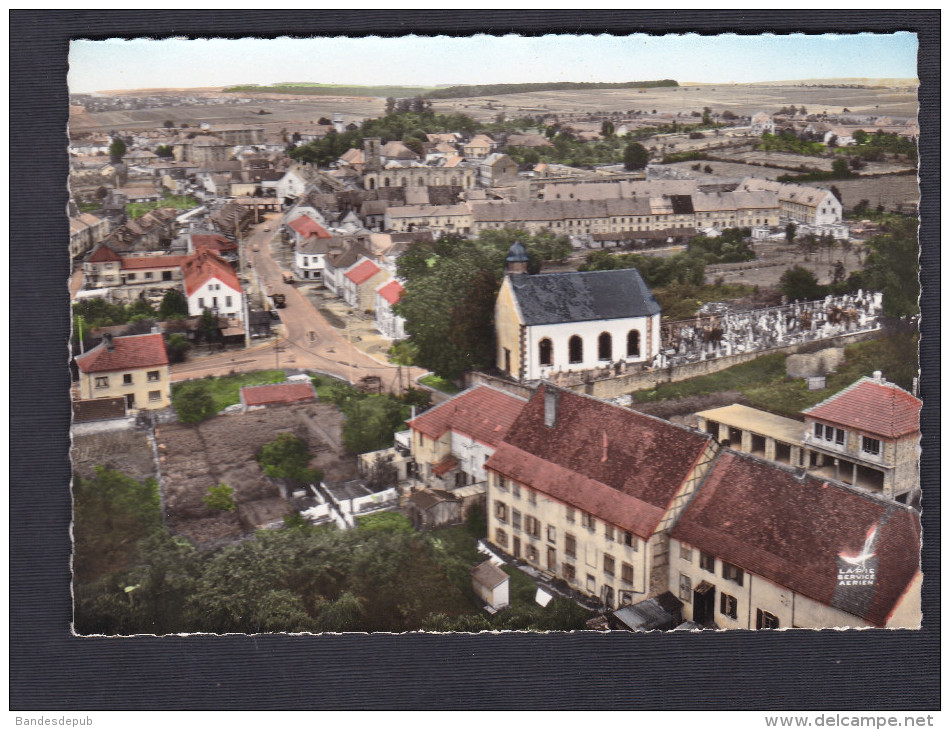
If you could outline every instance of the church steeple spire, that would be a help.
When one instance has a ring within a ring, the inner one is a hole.
[[[511,246],[505,261],[505,274],[524,274],[528,272],[528,265],[529,259],[527,251],[524,245],[519,241],[515,241]]]

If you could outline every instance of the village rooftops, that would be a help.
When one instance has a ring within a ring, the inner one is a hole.
[[[807,417],[890,439],[894,439],[919,432],[922,402],[898,386],[880,379],[865,377],[847,388],[803,412]]]
[[[468,436],[481,443],[493,447],[498,444],[525,405],[525,399],[485,386],[476,386],[432,408],[409,422],[411,428],[429,438],[438,440],[449,430]]]
[[[310,217],[302,214],[301,216],[292,221],[287,225],[302,236],[306,237],[315,236],[321,238],[330,238],[331,234]]]
[[[746,430],[787,443],[797,443],[801,441],[803,433],[803,426],[802,422],[739,404],[730,405],[700,412],[697,415],[710,421]]]
[[[84,354],[75,358],[76,364],[83,373],[110,372],[168,365],[169,361],[162,334],[145,334],[111,338],[107,337],[104,341]]]
[[[240,389],[240,401],[246,406],[258,406],[297,403],[316,400],[317,396],[312,384],[308,382],[296,382],[292,383],[269,384],[254,386],[247,386]]]
[[[918,515],[908,507],[784,468],[732,451],[722,451],[704,483],[671,532],[672,537],[764,579],[882,627],[919,571],[920,527]],[[844,590],[839,585],[839,562],[868,552],[877,564],[871,592]]]
[[[534,325],[617,319],[656,315],[662,310],[636,269],[620,269],[610,271],[572,272],[549,274],[517,274],[509,277],[525,325]]]
[[[654,533],[678,493],[712,442],[711,436],[596,399],[543,384],[535,392],[485,465],[487,469],[495,472],[646,539]]]

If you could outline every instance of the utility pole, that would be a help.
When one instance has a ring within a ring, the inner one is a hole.
[[[246,255],[244,242],[240,227],[240,217],[238,217],[235,223],[235,235],[238,243],[239,251],[239,265],[240,275],[239,279],[242,289],[242,314],[245,344],[245,348],[250,348],[250,334],[248,304],[246,289],[248,283],[246,275],[245,262]]]

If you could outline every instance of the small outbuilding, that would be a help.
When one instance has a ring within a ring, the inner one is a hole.
[[[414,493],[408,498],[404,510],[408,518],[417,530],[427,530],[461,523],[462,502],[449,492],[439,489],[424,489]]]
[[[489,559],[475,567],[472,571],[472,581],[473,589],[477,597],[485,602],[485,607],[491,614],[509,606],[509,575]]]

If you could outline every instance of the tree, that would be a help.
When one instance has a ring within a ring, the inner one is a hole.
[[[797,227],[795,223],[790,221],[785,228],[785,234],[786,242],[790,245],[794,242],[797,230]]]
[[[172,319],[184,318],[188,316],[188,304],[186,299],[178,288],[168,289],[164,295],[158,309],[158,316],[160,320],[165,321]]]
[[[632,142],[625,147],[624,154],[624,166],[626,170],[637,170],[644,169],[647,165],[649,161],[649,154],[643,145],[637,142]]]
[[[186,336],[181,333],[172,333],[168,338],[166,344],[166,348],[168,352],[170,361],[173,363],[185,362],[187,351],[191,348],[191,344],[188,340]]]
[[[887,232],[869,239],[866,244],[869,251],[865,264],[867,286],[883,292],[883,307],[885,315],[893,317],[905,317],[918,314],[920,289],[919,274],[919,248],[916,219],[896,218],[886,224]]]
[[[703,125],[709,125],[712,123],[711,112],[711,107],[705,106],[702,112],[702,121]]]
[[[857,145],[863,145],[867,143],[869,138],[868,133],[863,130],[857,130],[852,133],[852,137],[855,141]]]
[[[164,158],[172,158],[174,153],[172,147],[168,145],[161,145],[156,148],[156,153],[159,157]]]
[[[602,121],[601,130],[601,136],[607,139],[612,139],[615,135],[615,128],[614,123],[608,120]]]
[[[815,276],[811,271],[800,266],[795,266],[785,271],[782,275],[779,282],[779,290],[790,300],[813,300],[821,297],[824,293],[823,288],[819,285]]]
[[[116,137],[110,145],[109,148],[109,154],[112,161],[116,162],[120,161],[127,151],[126,143],[121,138]]]
[[[385,101],[385,114],[388,115],[393,113],[396,107],[396,99],[392,97],[387,97]]]
[[[376,458],[371,466],[366,480],[368,485],[375,490],[379,490],[396,485],[398,481],[398,470],[391,460],[386,458],[381,454],[377,454]]]
[[[210,487],[207,493],[202,500],[206,507],[213,510],[228,511],[233,511],[237,508],[233,498],[233,488],[222,483],[216,486]]]
[[[92,581],[104,574],[125,567],[131,557],[129,547],[152,532],[161,528],[162,524],[157,482],[152,479],[138,481],[112,468],[97,465],[93,478],[77,477],[74,486],[74,570],[78,581]]]
[[[176,123],[172,120],[165,120],[163,124],[164,128],[174,128]]]
[[[206,384],[200,381],[193,381],[179,385],[173,392],[173,406],[181,423],[197,423],[208,419],[216,414],[216,404]]]
[[[311,456],[307,444],[292,434],[285,432],[278,435],[276,440],[263,446],[257,457],[258,462],[266,475],[271,478],[285,478],[304,483],[318,483],[323,475],[317,470],[309,468]]]
[[[201,318],[199,324],[199,329],[206,341],[210,343],[216,340],[220,337],[220,329],[217,316],[209,309],[205,308],[202,312]]]
[[[850,169],[847,160],[842,157],[836,157],[832,164],[832,174],[834,179],[846,179],[854,176]]]
[[[721,115],[721,119],[731,121],[738,118],[736,114],[735,114],[729,110],[724,110]]]

